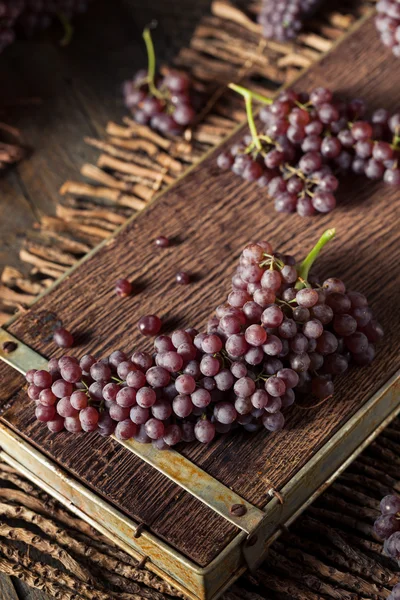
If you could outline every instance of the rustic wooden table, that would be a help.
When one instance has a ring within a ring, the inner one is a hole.
[[[208,9],[211,0],[154,0],[150,4],[139,0],[119,0],[113,2],[111,11],[109,0],[96,0],[96,6],[77,22],[73,41],[69,47],[63,49],[57,42],[61,31],[30,41],[20,42],[9,48],[0,58],[0,81],[8,83],[2,85],[2,105],[12,105],[16,97],[22,102],[11,109],[11,122],[22,130],[26,143],[34,149],[32,156],[0,181],[0,272],[5,264],[22,267],[18,257],[21,236],[44,214],[53,214],[59,197],[58,190],[67,178],[78,171],[84,161],[93,159],[96,152],[82,142],[83,135],[102,136],[107,122],[111,119],[119,120],[125,112],[120,95],[120,83],[142,67],[146,60],[141,34],[143,27],[153,19],[157,19],[158,27],[155,39],[159,56],[166,60],[176,53],[177,49],[188,41],[194,27],[203,13]],[[0,600],[46,600],[48,595],[29,587],[19,580],[0,573]]]

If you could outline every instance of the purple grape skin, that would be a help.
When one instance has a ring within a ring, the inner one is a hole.
[[[374,527],[374,531],[378,538],[383,540],[388,538],[394,533],[400,531],[400,521],[392,514],[385,514],[387,515],[382,515],[375,520]]]
[[[400,513],[400,496],[392,494],[386,496],[381,500],[380,505],[380,510],[383,515],[394,514]]]

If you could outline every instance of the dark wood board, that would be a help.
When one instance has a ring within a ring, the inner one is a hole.
[[[277,247],[303,256],[325,228],[335,226],[338,232],[336,242],[322,255],[318,271],[324,276],[341,276],[350,287],[365,292],[387,331],[372,368],[352,371],[351,375],[337,382],[337,392],[333,401],[307,413],[298,409],[291,410],[287,429],[276,435],[260,434],[254,437],[228,436],[207,447],[193,445],[182,450],[187,456],[250,501],[260,506],[266,503],[267,478],[279,490],[306,461],[399,367],[397,350],[400,333],[397,282],[400,267],[396,225],[399,217],[398,193],[387,186],[350,176],[339,195],[339,206],[332,215],[310,219],[276,214],[264,194],[256,186],[243,182],[231,173],[221,174],[215,167],[215,152],[153,203],[116,238],[12,324],[10,331],[45,356],[57,355],[51,342],[45,340],[37,320],[53,312],[77,335],[79,354],[90,351],[101,355],[115,348],[148,348],[150,344],[137,334],[136,323],[139,316],[151,312],[163,317],[166,330],[182,325],[202,326],[214,307],[224,300],[233,267],[242,247],[251,239],[268,239]],[[113,477],[120,477],[118,491],[111,500],[121,508],[128,494],[142,503],[130,502],[129,513],[145,515],[148,498],[135,483],[139,477],[160,486],[157,505],[151,511],[157,514],[150,527],[200,564],[205,564],[225,546],[235,531],[218,517],[212,525],[212,543],[204,531],[210,517],[209,511],[182,492],[175,495],[174,485],[166,482],[159,484],[159,475],[143,465],[136,467],[136,460],[109,440],[94,440],[94,451],[100,461],[91,468],[100,475],[108,454],[116,462],[119,455],[125,455]],[[391,110],[398,108],[400,77],[397,61],[380,45],[371,19],[300,79],[296,87],[306,90],[325,83],[349,96],[364,96],[372,109],[382,106]],[[53,438],[34,422],[21,393],[3,419],[71,470],[79,469],[82,479],[86,469],[86,458],[72,464],[72,457],[82,451],[87,438],[74,437],[65,449],[60,437]],[[114,296],[113,281],[123,275],[136,281],[140,289],[135,297],[122,301]],[[2,366],[0,372],[4,377],[3,401],[20,387],[20,379],[9,369]],[[175,246],[161,252],[155,250],[151,240],[161,233],[180,239]],[[181,268],[191,271],[197,280],[185,288],[174,285],[174,273]],[[100,493],[106,494],[110,481],[97,484]],[[131,478],[124,477],[127,464],[132,464]],[[194,545],[193,534],[200,536]]]

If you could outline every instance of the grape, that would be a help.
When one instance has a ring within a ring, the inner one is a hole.
[[[64,419],[64,426],[66,430],[70,432],[76,434],[82,431],[82,427],[81,423],[79,419],[74,417],[69,417]]]
[[[56,410],[54,406],[52,405],[42,405],[38,403],[35,410],[35,415],[38,421],[46,422],[53,421],[56,417]]]
[[[66,396],[70,396],[72,394],[73,390],[73,386],[71,383],[67,382],[62,379],[57,379],[52,385],[51,390],[54,395],[58,398],[62,398]]]
[[[394,514],[386,514],[379,517],[374,524],[374,530],[377,536],[381,539],[386,539],[396,532],[400,531],[400,519],[396,518]]]
[[[280,411],[270,414],[265,414],[262,418],[262,422],[264,426],[267,430],[271,432],[275,432],[281,430],[284,426],[285,421],[284,417]]]
[[[313,378],[311,386],[312,393],[319,399],[325,399],[333,394],[334,388],[332,381],[323,377],[322,375],[317,377]]]
[[[267,404],[265,408],[266,411],[271,414],[274,414],[280,411],[282,407],[282,402],[281,397],[277,396],[273,397],[269,397],[268,400]],[[260,416],[261,416],[265,413],[261,413]],[[254,413],[253,411],[253,415],[256,416]]]
[[[128,419],[118,422],[118,423],[115,429],[115,435],[117,439],[122,440],[127,440],[131,438],[136,434],[137,430],[137,425],[129,419]]]
[[[343,373],[347,370],[348,366],[348,361],[345,356],[337,353],[333,353],[325,357],[318,368],[321,368],[323,364],[323,372],[327,374],[335,375],[339,375]]]
[[[279,356],[283,348],[283,344],[281,339],[275,335],[271,334],[272,335],[268,335],[267,341],[263,344],[262,348],[265,354],[271,356]]]
[[[70,401],[70,397],[65,397],[61,399],[58,401],[56,409],[59,416],[66,418],[64,417],[77,417],[79,413],[79,411],[73,407]]]
[[[261,108],[260,116],[267,129],[258,134],[259,149],[254,148],[252,136],[246,135],[241,142],[219,156],[216,163],[223,169],[231,168],[233,172],[250,181],[258,180],[260,187],[267,187],[268,195],[273,199],[276,211],[284,213],[296,213],[305,217],[332,211],[336,205],[335,194],[340,182],[331,170],[347,173],[351,170],[372,179],[383,179],[394,185],[400,185],[400,171],[398,164],[400,148],[398,138],[390,136],[389,131],[398,136],[400,131],[400,114],[390,116],[386,111],[374,113],[371,122],[362,118],[366,113],[366,103],[358,97],[346,102],[336,99],[329,89],[319,93],[318,88],[309,94],[297,94],[290,90],[283,92],[270,106]],[[301,3],[308,0],[281,0],[276,10],[272,0],[263,0],[271,7],[271,17],[267,29],[290,26],[291,19]],[[240,262],[246,267],[234,276],[234,287],[244,291],[243,281],[253,283],[260,281],[259,263],[250,264]],[[275,277],[269,268],[263,276],[262,286],[278,292],[280,285],[267,282]],[[290,5],[290,17],[286,15],[284,6]],[[234,306],[243,307],[239,302],[240,294]],[[261,11],[260,21],[266,21]],[[283,10],[285,21],[281,22]],[[298,105],[304,101],[304,107]]]
[[[96,362],[96,360],[93,356],[89,355],[84,355],[81,359],[79,363],[79,365],[81,368],[83,372],[88,373],[90,372],[90,369],[92,365]]]
[[[170,240],[168,237],[161,235],[156,238],[155,242],[154,242],[157,247],[162,248],[166,248],[170,246]]]
[[[191,400],[194,406],[200,408],[204,408],[210,404],[211,402],[211,397],[210,392],[205,389],[199,389],[195,390],[191,395]]]
[[[217,389],[221,391],[227,391],[233,386],[234,382],[234,378],[230,370],[226,369],[222,369],[219,373],[216,374],[214,378]]]
[[[230,356],[234,358],[238,358],[244,355],[248,349],[248,344],[243,334],[234,334],[229,336],[225,343],[225,347],[227,352]]]
[[[242,377],[235,382],[233,389],[235,394],[240,397],[243,398],[250,396],[254,393],[256,386],[255,382],[249,377]]]
[[[90,369],[90,374],[91,378],[95,381],[108,381],[111,377],[111,370],[109,366],[105,364],[100,361],[93,364]]]
[[[262,322],[265,327],[269,327],[274,328],[279,327],[282,323],[284,319],[284,315],[281,309],[278,305],[273,305],[266,308],[262,314],[261,319]]]
[[[150,439],[155,440],[159,439],[163,437],[165,431],[165,427],[162,421],[155,418],[150,418],[144,426],[146,434]]]
[[[173,399],[172,406],[173,410],[176,415],[181,418],[185,418],[189,416],[192,412],[194,406],[190,396],[188,395],[180,394]]]
[[[231,403],[227,402],[221,402],[216,404],[214,408],[214,415],[216,420],[223,424],[231,424],[236,420],[237,416],[237,412],[235,408]]]
[[[145,386],[146,382],[146,378],[144,373],[140,371],[131,371],[127,374],[126,381],[127,385],[136,389],[137,390]],[[103,390],[103,395],[104,393],[104,388]]]
[[[211,335],[207,335],[202,341],[202,350],[206,353],[211,354],[218,353],[222,349],[223,345],[222,341],[218,335],[213,334]]]
[[[95,407],[89,406],[80,411],[79,417],[82,427],[87,426],[93,426],[98,424],[99,418],[99,413]]]
[[[71,394],[70,398],[70,402],[72,407],[77,410],[81,410],[87,407],[88,405],[88,398],[85,392],[84,392],[77,390]],[[110,384],[113,385],[115,384]]]
[[[149,385],[154,388],[161,388],[167,386],[170,380],[170,375],[168,371],[164,368],[155,366],[148,369],[146,373],[146,380]]]
[[[38,371],[30,372],[29,379],[27,378],[28,382],[30,378],[34,385],[42,389],[51,387],[53,381],[50,373],[44,370],[40,370]]]
[[[194,392],[196,388],[196,383],[194,379],[191,375],[183,374],[184,375],[179,375],[175,381],[175,388],[179,394],[190,394]]]
[[[387,515],[400,513],[400,496],[392,494],[393,495],[388,495],[384,497],[381,501],[380,505],[380,509],[383,515]]]
[[[117,279],[115,286],[115,291],[118,296],[123,297],[123,298],[131,295],[132,291],[132,284],[126,279]]]
[[[125,380],[130,372],[135,371],[135,366],[131,361],[127,360],[120,363],[119,364],[117,368],[117,374],[119,378]]]
[[[131,387],[122,387],[118,392],[116,396],[116,403],[123,408],[127,408],[131,407],[136,404],[136,390]]]
[[[162,321],[158,316],[154,315],[148,315],[140,318],[138,322],[138,326],[139,330],[143,335],[148,336],[156,335],[160,330],[162,325]]]
[[[298,291],[296,295],[296,300],[299,306],[307,308],[311,308],[318,303],[319,297],[317,291],[313,289],[306,288]]]
[[[245,339],[250,345],[255,346],[262,346],[267,338],[267,334],[265,330],[262,326],[257,324],[253,324],[248,327],[245,332]]]
[[[210,443],[215,436],[215,428],[214,424],[207,420],[201,420],[196,423],[194,430],[194,435],[197,440],[203,443]]]
[[[345,343],[347,347],[352,353],[357,354],[361,353],[366,351],[368,347],[368,338],[364,333],[356,331],[356,332],[345,338]]]
[[[53,334],[53,340],[56,345],[62,348],[68,348],[72,347],[74,343],[74,339],[72,335],[69,331],[64,328],[60,328],[55,330]]]
[[[190,283],[190,276],[187,272],[183,271],[179,271],[176,275],[175,277],[176,283],[180,284],[181,285],[186,285]]]
[[[38,395],[38,399],[41,405],[50,406],[55,404],[57,400],[56,396],[55,395],[52,391],[53,390],[46,388],[48,389],[42,389]]]
[[[64,418],[60,417],[56,415],[55,419],[51,421],[47,421],[46,424],[49,430],[53,433],[58,433],[64,429]]]

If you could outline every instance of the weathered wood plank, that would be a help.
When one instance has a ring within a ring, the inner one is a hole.
[[[55,313],[76,334],[79,354],[89,351],[102,355],[114,348],[150,347],[136,331],[137,317],[150,312],[159,314],[164,320],[166,330],[182,325],[202,326],[213,308],[223,300],[233,266],[242,247],[251,239],[268,239],[277,247],[304,255],[323,229],[334,226],[338,232],[338,240],[320,259],[319,273],[343,277],[350,287],[366,292],[387,332],[372,368],[356,370],[338,382],[334,400],[309,413],[294,408],[288,417],[288,428],[276,435],[259,434],[255,436],[233,435],[217,441],[209,447],[192,445],[182,449],[186,455],[250,501],[261,506],[265,504],[269,479],[279,490],[306,461],[389,377],[399,366],[398,348],[400,324],[393,316],[397,313],[397,278],[399,274],[400,250],[394,225],[400,219],[397,192],[389,187],[353,177],[346,181],[339,196],[339,206],[331,215],[310,219],[276,214],[262,191],[229,173],[222,174],[215,167],[215,152],[151,205],[111,242],[11,326],[10,331],[44,355],[58,355],[51,342],[45,340],[37,320],[50,312]],[[198,506],[182,492],[170,503],[174,488],[145,466],[136,466],[135,460],[115,447],[111,440],[93,440],[96,462],[89,465],[87,459],[77,457],[84,452],[82,438],[76,437],[65,443],[66,434],[53,438],[31,420],[33,411],[16,402],[4,418],[33,442],[70,469],[92,479],[101,493],[120,506],[130,497],[129,513],[146,515],[149,504],[148,488],[160,486],[151,529],[204,565],[224,546],[234,532],[218,519],[212,529],[213,545],[203,533],[209,517],[208,509]],[[297,87],[306,89],[326,83],[349,96],[365,96],[373,109],[381,106],[393,110],[397,107],[400,76],[396,60],[380,45],[371,19],[298,82]],[[113,291],[114,279],[125,276],[138,283],[143,291],[125,301],[116,298]],[[179,244],[161,252],[155,249],[152,241],[160,233],[179,239]],[[106,456],[114,467],[113,476],[119,482],[118,490],[110,496],[110,478],[100,478]],[[194,274],[196,280],[186,288],[173,284],[175,272],[182,268]],[[3,366],[1,371],[11,393],[15,377]],[[137,481],[146,481],[145,494],[138,490]],[[368,62],[365,57],[365,39],[369,45]]]
[[[14,586],[10,577],[6,574],[0,573],[0,598],[6,600],[18,600],[18,596]]]

